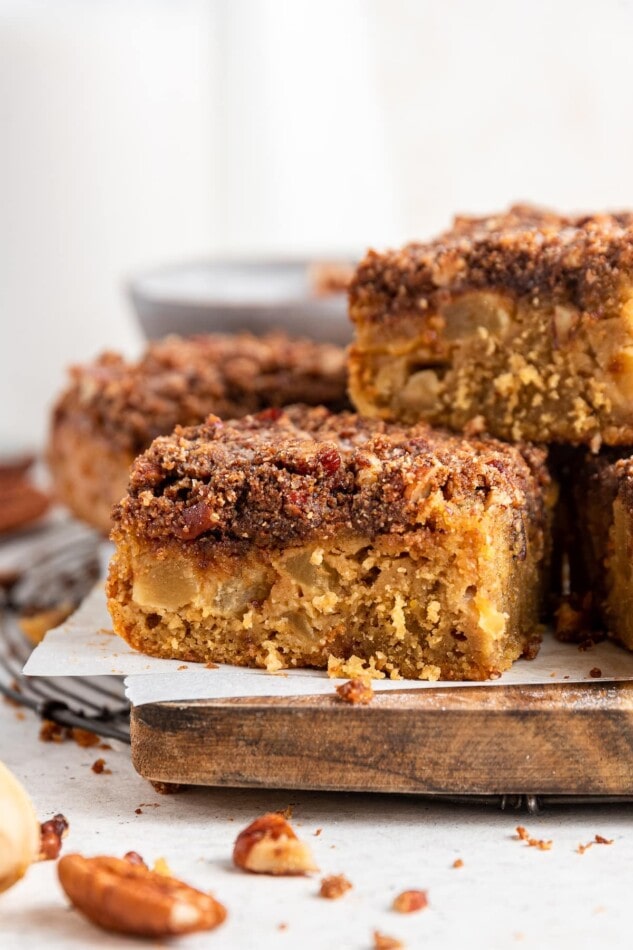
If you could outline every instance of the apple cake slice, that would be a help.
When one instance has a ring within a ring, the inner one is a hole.
[[[430,679],[486,679],[506,669],[537,642],[553,492],[541,450],[462,438],[421,425],[411,428],[296,405],[223,424],[217,417],[158,439],[133,465],[128,493],[114,511],[115,553],[110,567],[107,591],[114,629],[136,649],[152,655],[194,661],[218,661],[276,670],[286,667],[328,667],[334,672]]]
[[[589,455],[577,466],[573,488],[574,516],[580,569],[577,573],[584,588],[576,593],[591,593],[598,620],[610,636],[633,651],[633,459],[630,448],[625,451],[610,450],[597,455]]]
[[[350,288],[350,311],[356,330],[350,357],[350,392],[356,408],[366,415],[411,423],[420,420],[472,433],[485,431],[504,439],[599,445],[633,444],[633,215],[629,213],[568,217],[520,206],[500,215],[486,218],[456,218],[452,229],[429,244],[411,244],[398,251],[369,252],[359,267]]]
[[[345,350],[335,345],[291,338],[279,332],[259,338],[247,333],[232,335],[204,335],[186,338],[172,336],[150,344],[139,361],[129,363],[117,354],[106,353],[91,363],[71,369],[71,383],[58,400],[53,412],[48,457],[57,497],[80,518],[108,534],[111,527],[111,507],[125,495],[131,462],[158,435],[170,433],[176,424],[192,425],[203,421],[210,412],[225,418],[235,418],[269,407],[299,402],[339,409],[347,407]]]

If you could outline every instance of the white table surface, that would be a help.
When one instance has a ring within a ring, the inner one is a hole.
[[[25,783],[43,820],[61,810],[71,823],[63,850],[120,855],[133,848],[149,862],[163,855],[176,875],[212,893],[228,907],[228,921],[215,932],[184,938],[179,944],[192,950],[203,947],[290,950],[364,950],[371,947],[373,929],[402,938],[408,948],[522,948],[630,946],[630,869],[633,856],[633,808],[618,806],[550,810],[538,816],[428,803],[420,798],[202,789],[161,796],[132,769],[126,747],[104,752],[70,743],[45,745],[38,740],[38,721],[29,713],[20,721],[14,709],[0,702],[0,757]],[[0,948],[25,950],[116,946],[139,949],[139,942],[102,933],[69,910],[56,878],[53,861],[33,866],[25,879],[0,897]],[[239,830],[264,811],[284,808],[292,802],[295,830],[309,841],[323,874],[345,873],[355,888],[337,902],[316,897],[320,878],[273,878],[243,874],[231,866],[232,844]],[[428,888],[429,909],[407,917],[389,910],[392,897],[405,888]],[[553,839],[553,849],[544,853],[514,839],[514,828],[520,822],[536,837]],[[612,846],[595,846],[581,856],[574,850],[597,833],[615,839]],[[89,766],[102,754],[113,774],[94,774]],[[459,870],[451,866],[458,856],[465,862]],[[134,812],[144,802],[142,815]]]

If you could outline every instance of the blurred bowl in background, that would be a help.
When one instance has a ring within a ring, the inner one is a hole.
[[[197,262],[167,267],[139,275],[130,281],[128,288],[142,330],[147,338],[154,339],[173,333],[184,335],[213,332],[236,332],[246,329],[258,335],[277,328],[290,334],[345,345],[351,340],[352,328],[347,313],[346,286],[354,271],[354,263],[349,259],[306,260],[233,260]]]

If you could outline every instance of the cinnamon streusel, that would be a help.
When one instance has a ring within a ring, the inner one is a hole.
[[[260,338],[245,333],[237,335],[212,335],[189,338],[170,337],[149,345],[140,361],[131,363],[114,353],[106,353],[90,364],[70,369],[71,384],[58,400],[53,413],[49,458],[57,496],[80,518],[106,532],[110,530],[111,507],[125,494],[130,464],[158,435],[170,433],[176,424],[191,425],[202,421],[210,412],[231,419],[266,408],[298,401],[338,409],[347,405],[344,351],[337,346],[290,338],[279,332]]]

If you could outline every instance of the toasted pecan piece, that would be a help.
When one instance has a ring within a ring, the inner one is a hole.
[[[225,908],[209,894],[204,893],[174,878],[158,874],[128,860],[105,856],[87,858],[78,854],[69,854],[59,861],[58,872],[61,885],[75,908],[92,922],[106,930],[125,934],[158,938],[212,929],[224,921],[227,913]]]
[[[396,938],[383,934],[378,931],[374,931],[373,937],[374,939],[374,950],[403,950],[405,944],[397,938]]]
[[[67,834],[69,829],[69,825],[68,821],[63,814],[56,814],[53,818],[41,823],[41,836],[39,860],[55,860],[59,855],[62,845],[62,840]]]
[[[349,880],[342,874],[340,875],[331,875],[326,877],[322,880],[319,892],[319,896],[331,900],[338,899],[350,890],[353,886]]]
[[[236,866],[246,871],[276,875],[303,875],[318,870],[308,846],[298,839],[294,831],[286,819],[278,813],[268,813],[255,820],[238,835],[234,846],[233,859]]]
[[[393,902],[393,909],[400,913],[412,913],[424,909],[428,906],[428,902],[427,891],[414,889],[404,891],[397,896]]]
[[[374,692],[371,683],[362,681],[361,679],[355,678],[347,681],[336,688],[336,692],[340,700],[347,703],[355,705],[365,705],[370,703],[374,696]]]

